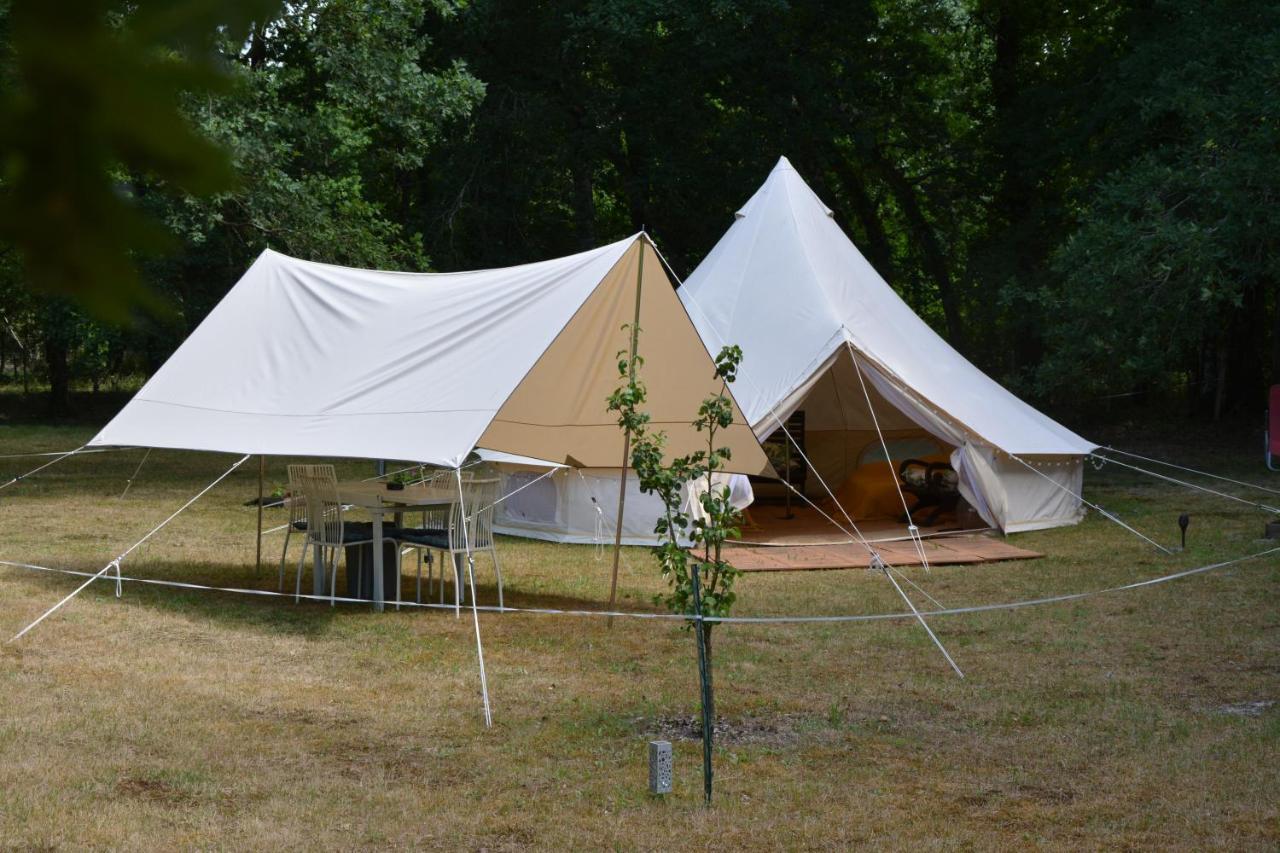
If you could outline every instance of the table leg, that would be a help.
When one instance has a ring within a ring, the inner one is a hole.
[[[374,610],[379,612],[383,611],[384,597],[384,586],[383,529],[383,514],[381,510],[370,510],[373,523],[373,574],[372,585],[374,605]]]

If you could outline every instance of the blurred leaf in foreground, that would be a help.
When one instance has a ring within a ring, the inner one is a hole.
[[[36,290],[69,296],[99,318],[121,323],[137,309],[158,310],[162,303],[143,285],[136,268],[136,255],[161,252],[173,244],[163,227],[140,212],[133,175],[144,176],[179,191],[204,194],[231,188],[236,180],[227,154],[195,131],[181,109],[181,98],[224,90],[230,83],[212,46],[215,36],[245,38],[252,21],[265,19],[279,7],[279,0],[226,0],[222,2],[144,0],[128,3],[105,0],[17,0],[0,2],[0,241],[11,243],[20,253],[28,281]]]

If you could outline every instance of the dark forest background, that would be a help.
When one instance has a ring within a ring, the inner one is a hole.
[[[1019,393],[1060,413],[1111,398],[1157,395],[1202,418],[1259,411],[1265,385],[1280,380],[1280,5],[1271,0],[842,0],[838,2],[763,0],[332,0],[328,2],[0,2],[0,383],[40,393],[53,416],[71,413],[71,390],[129,389],[164,361],[266,246],[304,258],[368,267],[445,271],[512,264],[574,252],[646,228],[683,277],[710,249],[781,154],[789,157],[879,272],[964,355]]]

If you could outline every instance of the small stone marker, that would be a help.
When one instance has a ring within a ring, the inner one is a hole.
[[[649,769],[649,788],[651,793],[660,795],[670,793],[672,789],[673,763],[672,756],[672,746],[669,741],[658,740],[649,742],[648,747]]]

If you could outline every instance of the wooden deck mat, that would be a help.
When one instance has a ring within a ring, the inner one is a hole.
[[[861,544],[842,543],[829,545],[802,545],[765,547],[737,544],[725,548],[724,557],[741,571],[798,571],[864,568],[870,566],[870,555]],[[1000,539],[983,535],[957,535],[923,541],[926,555],[932,565],[962,564],[1038,558],[1044,554],[1012,546]],[[888,563],[900,566],[918,564],[919,559],[914,545],[910,541],[878,543],[876,547]]]
[[[791,520],[783,518],[784,508],[777,506],[757,506],[750,509],[750,523],[743,523],[741,542],[754,545],[786,546],[847,544],[848,536],[815,509],[808,506],[795,506]],[[904,523],[888,519],[856,519],[858,530],[870,541],[879,543],[908,538]],[[944,525],[920,526],[921,535],[926,538],[955,532],[954,521]],[[847,523],[838,511],[831,516],[847,529]]]

